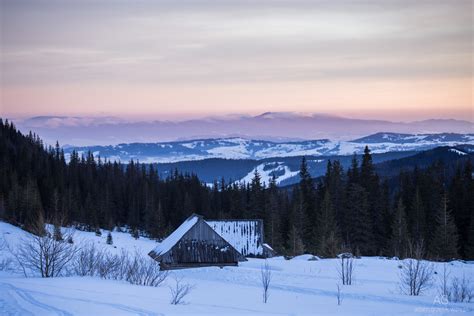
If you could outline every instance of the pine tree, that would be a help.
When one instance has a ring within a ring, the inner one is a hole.
[[[441,205],[437,214],[436,215],[436,226],[431,244],[430,250],[431,254],[434,258],[441,259],[449,259],[458,257],[457,244],[458,235],[457,233],[457,229],[455,225],[451,214],[447,206],[448,201],[447,200],[446,194],[444,194]]]
[[[360,178],[359,175],[359,169],[357,157],[355,153],[354,154],[351,161],[351,165],[347,172],[348,178],[348,184],[351,184],[358,183]]]
[[[133,228],[135,229],[132,229],[131,236],[136,239],[140,238],[139,237],[139,230],[137,228]]]
[[[419,188],[417,187],[415,190],[415,194],[413,202],[412,211],[411,235],[415,243],[422,241],[420,240],[425,240],[425,221],[426,223],[424,207]]]
[[[297,228],[293,225],[292,224],[290,231],[288,241],[289,239],[289,248],[292,255],[293,256],[295,256],[300,255],[304,253],[304,247],[303,242],[298,232]]]
[[[317,233],[316,229],[317,225],[317,217],[315,203],[314,184],[308,169],[306,158],[303,156],[299,174],[300,178],[299,189],[299,212],[297,213],[301,217],[296,219],[297,228],[302,229],[302,236],[306,247],[308,251],[317,251],[317,246],[315,239]]]
[[[264,208],[267,210],[267,214],[265,217],[264,226],[266,231],[265,238],[275,250],[281,248],[280,227],[279,204],[279,200],[278,191],[275,174],[273,174],[269,184],[268,193],[267,206]]]
[[[325,257],[335,257],[337,254],[340,247],[340,244],[338,228],[336,223],[335,214],[330,195],[329,190],[326,190],[324,196],[320,210],[318,222],[319,227],[318,231],[319,237],[318,254],[319,254]]]
[[[249,189],[250,189],[250,197],[249,204],[250,218],[257,218],[262,219],[264,215],[264,196],[260,173],[255,168],[254,175],[251,181]]]
[[[391,238],[392,254],[397,257],[402,258],[406,257],[407,253],[408,237],[408,233],[405,212],[405,207],[402,198],[399,198],[397,206],[395,212],[391,228],[392,232]]]
[[[110,231],[109,230],[107,237],[106,242],[108,245],[112,245],[113,243],[112,235]]]
[[[54,225],[53,232],[53,236],[54,240],[58,241],[62,241],[63,239],[63,237],[61,232],[61,228],[56,222]]]
[[[471,215],[469,228],[468,232],[468,236],[465,249],[465,258],[469,260],[474,260],[474,211]]]
[[[372,227],[370,222],[367,198],[367,193],[364,188],[356,184],[349,185],[347,196],[347,208],[349,223],[348,231],[349,239],[347,242],[354,251],[358,250],[364,255],[369,254],[373,244]]]

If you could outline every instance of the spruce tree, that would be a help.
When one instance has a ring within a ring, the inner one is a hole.
[[[407,253],[408,239],[408,233],[405,212],[405,207],[402,198],[399,198],[398,203],[396,207],[391,229],[392,233],[391,238],[392,254],[397,257],[402,258],[406,257]]]
[[[299,177],[300,175],[299,190],[299,204],[298,206],[300,210],[297,214],[302,216],[296,220],[301,223],[297,228],[301,227],[302,231],[301,235],[303,238],[307,250],[312,251],[317,251],[317,246],[315,242],[315,238],[318,234],[316,230],[317,224],[317,217],[315,203],[314,184],[308,169],[306,158],[303,156],[300,168]]]
[[[319,239],[318,250],[318,254],[319,254],[325,257],[334,257],[336,256],[340,246],[339,234],[335,216],[335,212],[332,203],[329,191],[330,190],[326,190],[324,196],[320,210],[318,222],[319,227],[318,231]]]
[[[250,197],[249,204],[250,218],[255,218],[262,219],[264,215],[264,201],[263,196],[264,198],[263,188],[264,190],[261,180],[261,176],[256,168],[254,171],[254,175],[251,181],[249,189],[250,189]]]
[[[269,184],[268,193],[268,198],[266,199],[267,205],[265,208],[267,211],[265,218],[264,225],[266,233],[265,236],[265,241],[266,239],[275,250],[281,248],[281,239],[279,235],[280,231],[279,200],[278,191],[275,174],[273,174],[271,180]]]
[[[63,239],[63,237],[61,232],[61,228],[56,222],[54,225],[53,232],[53,236],[54,240],[58,241],[62,241]]]
[[[425,226],[426,220],[424,207],[419,188],[417,187],[415,190],[415,194],[411,211],[412,215],[411,216],[412,219],[411,224],[411,235],[415,243],[422,241],[420,240],[425,240]]]
[[[304,253],[304,245],[300,235],[298,232],[297,228],[293,225],[292,224],[289,234],[288,238],[289,244],[290,253],[294,256],[300,255]]]
[[[438,211],[436,215],[436,226],[434,232],[433,237],[430,248],[431,256],[438,259],[444,259],[444,260],[458,257],[458,247],[457,242],[458,236],[457,229],[455,225],[451,214],[447,206],[447,198],[445,193]]]
[[[469,260],[474,260],[474,211],[471,215],[469,228],[468,232],[468,236],[465,249],[465,258]]]
[[[114,244],[113,243],[112,235],[110,231],[109,231],[107,236],[106,243],[110,245]]]
[[[132,229],[131,235],[134,239],[138,239],[139,237],[139,230],[137,228],[133,228],[135,229]]]
[[[348,238],[347,244],[349,244],[353,251],[359,250],[362,255],[368,255],[372,248],[373,243],[372,226],[370,222],[367,198],[367,193],[364,188],[357,184],[353,184],[349,186],[347,193],[347,207],[349,228],[347,228],[348,232]]]

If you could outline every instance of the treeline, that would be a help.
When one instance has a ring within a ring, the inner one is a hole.
[[[305,160],[302,160],[299,185],[286,189],[278,188],[274,179],[268,184],[263,183],[257,171],[250,183],[243,185],[222,180],[209,187],[192,174],[182,174],[175,170],[170,177],[160,178],[154,166],[131,161],[127,164],[94,158],[91,152],[83,155],[73,151],[68,164],[60,147],[46,147],[35,134],[22,135],[11,122],[0,120],[0,218],[28,229],[42,216],[51,221],[75,226],[81,229],[92,230],[99,228],[127,227],[135,237],[144,234],[157,239],[164,238],[193,212],[210,219],[241,218],[263,218],[266,242],[282,254],[295,255],[307,252],[330,258],[343,250],[363,255],[407,256],[410,246],[423,240],[431,257],[437,259],[474,258],[474,184],[470,160],[458,165],[453,176],[446,176],[445,168],[440,162],[428,168],[401,173],[396,179],[397,184],[390,186],[376,174],[368,147],[360,162],[354,156],[351,168],[344,170],[338,161],[329,162],[325,176],[316,181],[309,174]]]

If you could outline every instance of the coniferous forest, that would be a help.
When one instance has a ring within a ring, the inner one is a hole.
[[[115,226],[127,229],[136,237],[144,235],[159,239],[165,237],[193,212],[210,219],[241,218],[260,218],[264,220],[265,241],[281,254],[296,255],[307,252],[330,258],[343,251],[350,251],[356,254],[407,257],[412,244],[423,241],[429,258],[440,260],[455,258],[474,259],[474,185],[472,164],[468,158],[450,170],[442,163],[435,163],[427,168],[401,172],[396,177],[382,178],[377,174],[368,147],[361,159],[354,156],[350,169],[344,170],[338,161],[329,161],[325,176],[317,179],[312,178],[302,157],[299,185],[280,189],[274,181],[263,184],[257,171],[251,182],[244,185],[217,180],[212,188],[204,184],[194,174],[182,174],[175,170],[169,178],[160,178],[154,166],[131,161],[127,164],[94,158],[91,152],[82,157],[75,151],[68,164],[59,145],[47,148],[35,134],[22,135],[11,122],[0,120],[0,218],[28,229],[42,216],[49,222],[71,225],[83,230],[111,229]]]

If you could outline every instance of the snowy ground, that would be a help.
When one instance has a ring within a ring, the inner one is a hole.
[[[398,287],[398,277],[400,261],[375,258],[356,259],[355,284],[343,287],[343,301],[341,307],[336,304],[336,285],[339,281],[336,270],[337,260],[331,259],[308,261],[309,255],[304,255],[288,261],[280,257],[269,259],[272,275],[268,304],[263,304],[260,281],[260,268],[264,260],[252,258],[238,267],[212,268],[202,268],[173,271],[171,275],[182,276],[184,281],[195,285],[194,289],[182,305],[170,305],[170,290],[166,284],[157,288],[131,285],[125,282],[86,277],[67,277],[47,279],[35,278],[25,278],[13,272],[0,272],[0,315],[210,315],[245,315],[252,314],[275,315],[325,315],[329,314],[352,315],[443,315],[448,314],[474,315],[474,303],[442,304],[435,302],[436,290],[431,290],[418,298],[400,294]],[[124,233],[113,232],[114,246],[105,245],[106,234],[99,238],[92,233],[75,232],[75,241],[91,241],[114,252],[122,248],[147,252],[156,246],[156,242],[143,238],[136,240]],[[0,222],[0,233],[13,248],[24,232],[13,226]],[[474,280],[474,264],[453,262],[449,264],[452,276],[466,274]],[[0,260],[9,256],[5,249],[0,255]],[[436,264],[435,271],[441,272],[441,264]],[[166,282],[171,285],[173,278],[169,277]]]

